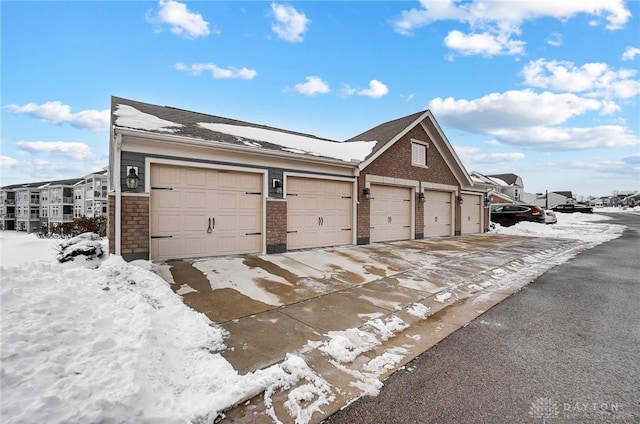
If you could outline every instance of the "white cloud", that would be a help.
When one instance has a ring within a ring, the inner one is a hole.
[[[76,142],[67,142],[23,141],[19,141],[15,144],[21,149],[29,152],[38,153],[48,153],[68,157],[79,161],[90,160],[94,158],[94,156],[89,146],[84,143]]]
[[[606,20],[606,28],[610,30],[622,29],[632,15],[626,7],[623,0],[552,0],[520,1],[502,0],[488,1],[474,0],[469,2],[456,0],[420,0],[421,7],[405,10],[391,23],[395,31],[403,35],[412,35],[416,29],[440,20],[454,20],[468,25],[472,33],[466,36],[461,31],[452,31],[447,37],[447,45],[466,54],[472,54],[476,50],[479,54],[488,55],[500,45],[499,54],[521,54],[524,45],[521,41],[511,40],[511,34],[519,34],[522,23],[528,20],[543,18],[553,18],[563,21],[567,20],[578,14],[585,14]]]
[[[440,98],[433,99],[428,106],[443,125],[453,127],[474,133],[494,136],[499,143],[519,146],[543,151],[560,150],[572,150],[605,147],[630,146],[640,144],[640,139],[624,126],[612,125],[582,128],[558,127],[570,119],[588,112],[610,113],[613,107],[611,102],[580,97],[571,93],[558,94],[549,92],[537,93],[529,89],[520,91],[508,91],[504,93],[493,93],[478,99],[469,100],[449,98],[444,99]]]
[[[612,160],[596,162],[592,161],[587,162],[574,160],[565,162],[560,164],[562,168],[567,169],[585,170],[594,172],[601,178],[618,178],[621,176],[629,176],[637,178],[640,173],[640,165],[636,162],[628,161],[629,158],[624,158],[621,160]]]
[[[0,167],[10,167],[15,166],[18,162],[17,160],[7,156],[0,156]]]
[[[495,132],[496,137],[506,144],[514,145],[546,151],[573,150],[635,146],[640,144],[640,139],[625,127],[614,125],[601,126],[582,128],[548,127],[543,126],[518,129],[503,129]]]
[[[478,163],[491,164],[506,163],[515,162],[519,160],[524,159],[525,155],[519,152],[514,152],[502,153],[498,152],[494,153],[489,153],[483,152],[479,147],[465,146],[455,146],[455,150],[462,161],[466,164],[474,164]]]
[[[23,106],[12,104],[4,107],[17,114],[25,114],[39,119],[57,124],[68,123],[74,127],[82,129],[87,129],[95,131],[105,130],[109,129],[110,115],[109,109],[103,111],[91,110],[82,111],[75,113],[71,113],[71,106],[63,104],[59,101],[51,101],[40,105],[33,103],[29,103]]]
[[[295,91],[302,94],[308,95],[325,94],[331,91],[327,83],[323,81],[320,77],[316,76],[308,76],[305,83],[300,83],[295,85]]]
[[[449,125],[475,132],[491,134],[502,128],[517,128],[561,124],[574,117],[589,111],[599,111],[604,107],[602,102],[595,99],[583,98],[571,93],[558,94],[549,92],[537,93],[529,89],[524,90],[513,90],[502,93],[492,93],[480,98],[471,100],[448,98],[436,98],[431,101],[428,106],[438,118]]]
[[[625,61],[629,61],[635,59],[636,56],[640,55],[640,48],[629,46],[628,46],[622,55],[622,60]]]
[[[563,43],[563,39],[562,34],[561,34],[557,32],[553,32],[546,40],[547,44],[548,44],[554,47],[558,47],[562,45]]]
[[[342,88],[340,90],[340,94],[344,96],[349,96],[354,95],[357,91],[356,89],[347,84],[343,84]]]
[[[445,38],[444,42],[446,46],[464,55],[481,55],[485,56],[504,55],[516,55],[524,53],[524,47],[525,43],[522,41],[512,40],[509,33],[499,33],[493,34],[489,32],[467,34],[454,30],[449,33]]]
[[[213,77],[217,79],[233,78],[240,79],[252,79],[257,75],[257,71],[249,69],[245,67],[240,68],[240,69],[232,67],[225,68],[221,68],[212,63],[194,63],[190,65],[187,65],[183,63],[177,63],[174,68],[179,71],[189,72],[193,75],[199,75],[204,71],[210,72]]]
[[[588,96],[610,98],[631,98],[640,94],[640,82],[635,77],[637,71],[632,69],[621,69],[617,71],[610,69],[606,63],[587,63],[579,67],[570,62],[562,61],[548,61],[544,58],[529,62],[522,71],[524,83],[530,86],[557,91],[563,91],[575,93],[584,93]]]
[[[307,25],[311,22],[304,13],[299,12],[291,6],[281,4],[273,3],[272,2],[271,7],[275,21],[272,25],[272,30],[276,33],[278,37],[286,41],[295,42],[299,42],[303,41],[303,36],[307,29]]]
[[[363,89],[358,91],[357,94],[362,96],[366,96],[375,99],[382,97],[388,93],[388,87],[380,81],[374,79],[370,81],[368,89]]]
[[[152,23],[168,24],[171,28],[171,32],[177,35],[192,39],[199,37],[207,36],[210,34],[209,25],[200,14],[189,11],[186,4],[171,0],[160,0],[158,4],[159,8],[157,15],[153,16],[147,16],[147,20]]]

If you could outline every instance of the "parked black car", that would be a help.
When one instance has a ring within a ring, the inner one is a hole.
[[[503,226],[511,226],[523,221],[535,222],[545,224],[546,222],[545,214],[543,209],[535,205],[519,204],[495,204],[491,206],[491,211],[490,220]]]
[[[554,212],[571,213],[577,212],[586,213],[593,213],[593,208],[589,206],[578,204],[561,204],[551,208]]]

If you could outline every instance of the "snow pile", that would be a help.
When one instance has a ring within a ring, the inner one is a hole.
[[[181,301],[159,277],[138,267],[127,264],[120,257],[110,257],[97,271],[82,268],[65,269],[60,265],[41,263],[28,268],[2,268],[2,416],[9,422],[177,422],[208,416],[222,406],[219,402],[229,395],[226,385],[230,376],[235,377],[237,372],[223,359],[211,352],[222,349],[223,332],[213,327],[205,316],[186,308]]]
[[[607,223],[611,218],[603,215],[578,213],[569,214],[557,213],[558,222],[552,225],[548,225],[539,223],[524,221],[509,227],[503,227],[497,223],[491,231],[491,233],[523,236],[527,236],[561,238],[572,239],[584,241],[594,246],[618,237],[622,234],[625,226],[616,224]]]
[[[102,258],[106,250],[103,247],[103,241],[101,237],[94,233],[84,233],[70,239],[62,241],[59,245],[59,251],[56,259],[61,263],[72,261],[79,256],[84,256],[86,261],[90,261],[98,258]]]
[[[41,252],[47,260],[32,263],[27,266],[1,268],[2,340],[0,381],[2,403],[0,414],[5,423],[76,423],[99,422],[124,423],[162,423],[211,422],[225,410],[264,391],[266,404],[273,393],[300,385],[289,393],[288,410],[300,422],[305,422],[321,406],[333,400],[329,385],[312,371],[300,357],[291,356],[280,364],[242,376],[217,352],[223,349],[224,330],[210,322],[206,316],[189,309],[160,277],[146,269],[149,262],[126,263],[120,257],[110,256],[96,270],[94,261],[59,264],[54,258],[56,242],[21,233],[17,235],[2,232],[2,263],[15,263],[15,258],[5,248],[15,245],[17,252],[21,252],[19,240],[28,247],[34,241],[43,246]]]

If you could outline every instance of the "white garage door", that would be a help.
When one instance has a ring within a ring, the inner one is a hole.
[[[466,194],[462,194],[463,203],[461,207],[461,234],[474,234],[482,232],[481,217],[481,196]]]
[[[448,236],[452,235],[452,194],[449,192],[425,190],[424,217],[424,237],[439,236]]]
[[[287,249],[294,249],[331,246],[349,244],[353,244],[353,182],[297,177],[288,177],[286,181],[287,205]]]
[[[371,185],[371,217],[370,236],[372,242],[378,242],[411,239],[411,194],[412,192],[410,188],[380,185]]]
[[[260,252],[262,248],[262,174],[162,165],[151,165],[150,250],[151,259],[158,260]]]

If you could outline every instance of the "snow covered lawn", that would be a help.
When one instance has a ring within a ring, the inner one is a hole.
[[[242,376],[218,353],[224,348],[224,330],[204,316],[186,307],[165,281],[151,271],[147,261],[128,263],[115,256],[86,260],[81,255],[62,265],[55,260],[60,240],[39,239],[31,234],[0,231],[1,313],[1,418],[3,423],[165,423],[212,422],[218,412],[254,395],[303,382],[295,394],[300,402],[314,397],[317,401],[305,410],[298,410],[294,398],[289,406],[299,422],[307,422],[315,408],[321,407],[330,397],[329,385],[311,370],[301,357],[291,354],[280,364]],[[523,223],[509,228],[496,228],[497,233],[580,239],[595,245],[619,236],[623,227],[607,223],[604,216],[578,214],[571,216],[559,214],[557,225]],[[343,352],[342,343],[354,343],[353,337],[347,338],[354,330],[334,335],[323,347],[336,358]]]

